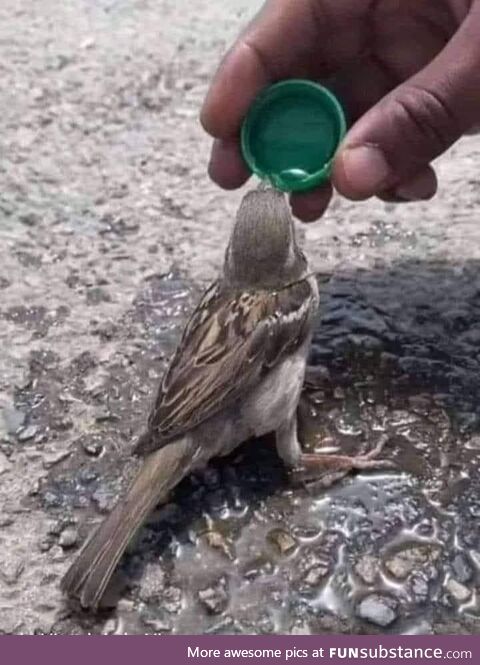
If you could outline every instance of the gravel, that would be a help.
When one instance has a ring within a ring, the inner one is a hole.
[[[357,608],[357,615],[362,619],[384,628],[390,626],[397,618],[397,614],[398,602],[391,597],[378,594],[373,594],[364,598],[359,604]]]

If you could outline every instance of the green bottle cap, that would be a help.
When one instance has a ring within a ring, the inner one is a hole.
[[[244,158],[252,172],[271,183],[275,187],[285,192],[308,191],[328,181],[335,153],[346,132],[346,119],[340,103],[330,91],[318,84],[307,80],[293,79],[279,82],[263,90],[254,101],[248,112],[242,127],[241,145]]]

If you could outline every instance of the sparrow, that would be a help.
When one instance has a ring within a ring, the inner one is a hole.
[[[374,458],[380,451],[357,457],[303,452],[297,436],[297,408],[303,384],[314,319],[319,299],[317,281],[296,241],[294,221],[284,195],[273,189],[262,188],[249,192],[241,202],[227,249],[221,275],[207,289],[187,323],[177,349],[163,378],[144,433],[132,451],[143,458],[143,463],[127,492],[86,543],[62,580],[62,588],[67,595],[78,599],[84,608],[97,609],[111,577],[127,546],[150,513],[186,475],[204,466],[211,458],[227,455],[248,439],[275,432],[278,454],[289,468],[303,469],[310,477],[325,470],[342,473],[347,470],[382,465]]]

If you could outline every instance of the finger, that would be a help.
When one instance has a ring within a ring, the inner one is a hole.
[[[298,193],[291,196],[292,213],[299,219],[304,222],[311,222],[320,218],[328,207],[333,193],[332,185],[328,184],[314,191],[306,193]]]
[[[470,129],[465,132],[468,135],[475,135],[480,133],[480,123],[478,122],[476,122]]]
[[[394,188],[380,193],[378,196],[382,201],[399,203],[406,202],[424,201],[433,198],[437,191],[438,185],[437,177],[432,167],[428,166],[427,168],[412,178],[401,183]]]
[[[449,147],[480,118],[480,97],[478,93],[480,86],[480,41],[478,37],[480,30],[480,3],[475,3],[464,24],[441,53],[430,64],[404,84],[395,89],[359,120],[349,132],[335,161],[333,179],[335,187],[344,195],[353,199],[363,199],[395,187],[401,182],[405,182],[426,168],[429,163]]]
[[[401,83],[409,79],[433,60],[436,55],[443,49],[446,43],[439,38],[421,36],[425,31],[424,26],[406,24],[407,32],[402,35],[403,43],[399,45],[395,35],[386,30],[389,41],[379,39],[376,47],[381,56],[374,52],[366,54],[361,58],[356,58],[349,66],[345,67],[330,80],[324,82],[337,96],[342,103],[350,123],[356,121]],[[410,38],[407,42],[406,35]]]
[[[317,77],[330,75],[333,69],[356,56],[363,47],[364,30],[361,18],[366,3],[361,0],[310,0],[269,0],[261,11],[240,37],[221,63],[205,100],[201,114],[201,122],[208,133],[217,138],[228,138],[237,134],[247,110],[257,93],[268,84],[283,78],[307,75],[314,67]],[[345,34],[344,38],[337,38],[342,30]]]
[[[235,139],[227,140],[222,140],[218,139],[214,141],[208,170],[210,178],[221,187],[228,190],[237,188],[243,185],[249,178],[251,174],[241,156],[238,143]]]
[[[256,95],[271,79],[257,51],[247,42],[239,41],[227,55],[221,65],[214,79],[203,105],[200,117],[200,121],[205,130],[214,137],[227,139],[237,134],[242,120]]]

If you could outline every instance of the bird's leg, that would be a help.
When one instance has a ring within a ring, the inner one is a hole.
[[[355,456],[349,456],[340,454],[320,453],[304,453],[297,437],[297,414],[277,431],[276,445],[279,455],[287,466],[291,467],[293,480],[298,482],[319,481],[322,486],[327,487],[344,477],[353,470],[391,469],[395,466],[392,462],[378,458],[388,440],[388,436],[383,436],[372,450],[366,453]]]
[[[297,467],[302,456],[302,449],[297,436],[297,418],[295,413],[290,419],[286,421],[283,426],[276,431],[276,447],[279,455],[287,467],[292,468]]]
[[[388,440],[388,436],[383,436],[373,449],[366,453],[354,456],[349,456],[340,454],[320,453],[302,453],[298,465],[292,470],[293,480],[306,482],[317,479],[323,486],[327,487],[344,477],[353,470],[366,470],[389,469],[395,468],[394,462],[378,458]]]

